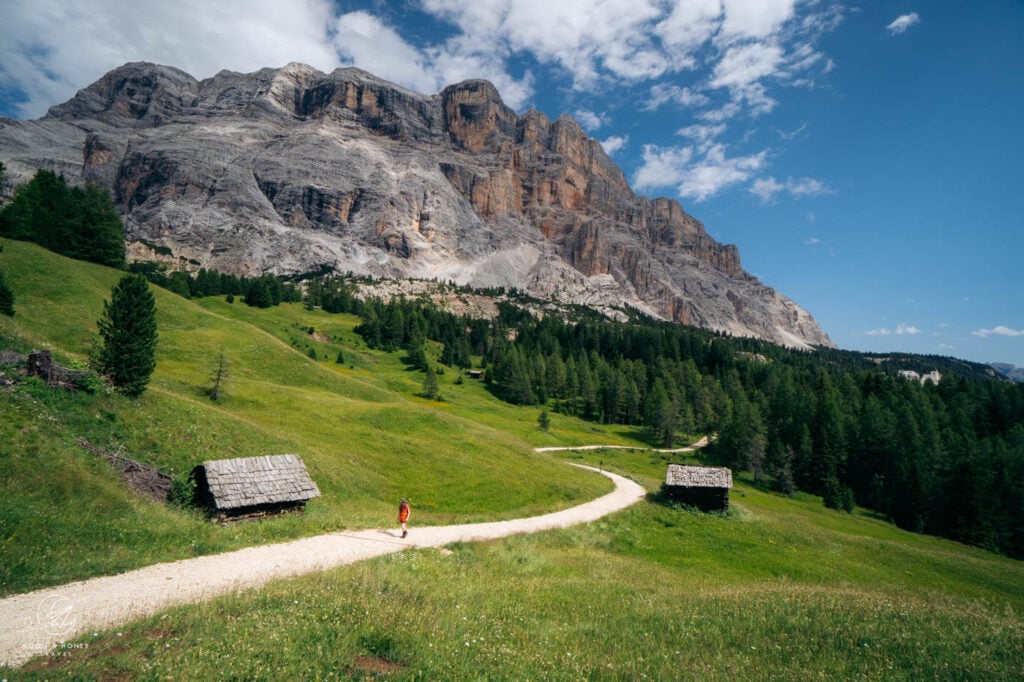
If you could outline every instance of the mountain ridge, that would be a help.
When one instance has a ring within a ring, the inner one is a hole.
[[[40,166],[61,172],[73,182],[93,182],[108,187],[124,216],[129,240],[169,247],[177,257],[229,272],[289,274],[322,268],[386,277],[435,279],[483,287],[514,287],[540,297],[607,310],[630,307],[657,318],[802,347],[834,345],[806,310],[742,270],[737,247],[718,243],[676,200],[635,195],[621,170],[569,115],[552,120],[536,109],[517,116],[487,80],[465,80],[428,97],[349,67],[326,74],[299,63],[243,74],[225,70],[202,82],[175,68],[135,62],[113,70],[37,121],[0,120],[0,156],[15,179],[25,179]]]

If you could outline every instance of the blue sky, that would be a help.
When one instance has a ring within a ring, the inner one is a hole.
[[[298,60],[324,70],[352,64],[427,95],[465,78],[488,77],[519,113],[533,106],[552,117],[568,112],[607,149],[640,194],[675,197],[720,241],[739,245],[743,267],[806,308],[840,347],[871,352],[904,351],[1024,365],[1024,172],[1024,4],[1018,0],[845,2],[807,0],[417,0],[411,2],[303,0],[135,1],[7,0],[0,9],[0,115],[34,119],[123,62],[142,60],[170,64],[203,79],[225,68],[245,72]]]

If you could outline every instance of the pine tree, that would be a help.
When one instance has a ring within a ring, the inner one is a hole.
[[[137,397],[143,393],[156,364],[155,353],[158,335],[157,331],[155,299],[146,280],[140,275],[126,274],[113,289],[110,302],[104,301],[104,311],[98,325],[103,344],[97,359],[98,369],[110,379],[126,396]]]
[[[15,301],[14,294],[6,282],[3,272],[0,270],[0,314],[2,314],[13,317],[15,313],[14,305]]]

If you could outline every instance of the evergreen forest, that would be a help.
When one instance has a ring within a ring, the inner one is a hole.
[[[476,358],[493,393],[505,401],[577,416],[597,422],[640,426],[652,447],[673,448],[680,434],[708,434],[714,439],[709,451],[722,465],[752,473],[756,483],[786,494],[802,491],[822,496],[826,506],[849,512],[857,504],[889,518],[902,529],[941,536],[1024,559],[1024,385],[1001,380],[986,366],[938,356],[896,355],[880,357],[832,349],[792,350],[754,339],[738,338],[642,318],[619,324],[584,312],[573,322],[552,314],[540,318],[511,303],[500,304],[501,315],[491,321],[457,316],[422,301],[359,299],[342,278],[314,278],[307,289],[307,305],[360,315],[362,322],[357,330],[371,348],[407,351],[410,363],[426,371],[425,343],[440,344],[440,363],[456,368],[470,368]],[[937,384],[900,376],[900,369],[938,370],[943,378]]]
[[[484,291],[501,299],[498,316],[490,320],[455,315],[423,300],[361,300],[353,277],[311,272],[290,282],[272,275],[247,278],[201,269],[194,273],[144,261],[128,269],[185,297],[238,296],[251,306],[263,308],[303,300],[308,308],[360,316],[359,333],[369,348],[406,352],[411,366],[429,375],[435,372],[426,348],[433,343],[440,363],[455,369],[482,368],[489,389],[501,400],[603,423],[638,426],[651,447],[673,448],[681,436],[704,434],[713,438],[708,451],[720,464],[752,473],[756,484],[788,494],[800,491],[822,496],[826,506],[850,512],[856,504],[874,511],[907,530],[940,536],[1024,559],[1024,385],[1001,379],[991,368],[946,357],[891,354],[883,358],[834,349],[792,350],[753,339],[737,338],[632,315],[630,322],[612,322],[592,311],[577,308],[570,320],[559,314],[535,315],[522,306],[518,292]],[[62,176],[41,169],[0,211],[0,236],[31,241],[73,258],[124,268],[124,227],[106,191],[94,186],[68,187]],[[900,377],[903,369],[942,373],[938,384]],[[8,296],[2,313],[14,314],[13,296]]]

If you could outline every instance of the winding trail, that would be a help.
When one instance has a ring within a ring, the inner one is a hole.
[[[18,667],[34,656],[51,651],[83,633],[103,629],[157,612],[172,605],[202,601],[221,594],[258,587],[274,579],[301,575],[415,547],[439,547],[457,542],[483,540],[564,527],[592,521],[636,503],[647,494],[644,488],[624,477],[592,467],[573,464],[605,475],[616,484],[614,491],[582,505],[536,517],[488,523],[412,528],[407,539],[401,539],[396,528],[332,533],[289,542],[252,547],[226,553],[154,565],[114,576],[104,576],[0,599],[0,663]]]

